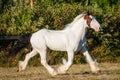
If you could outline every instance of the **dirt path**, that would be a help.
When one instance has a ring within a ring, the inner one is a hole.
[[[101,73],[97,74],[93,74],[91,73],[88,65],[86,64],[81,64],[73,65],[69,70],[67,73],[67,74],[62,75],[58,75],[54,77],[51,77],[43,66],[37,67],[30,67],[29,65],[25,71],[17,72],[16,73],[16,69],[15,67],[13,68],[6,68],[0,67],[0,80],[120,80],[120,63],[101,63],[100,66],[102,70]]]

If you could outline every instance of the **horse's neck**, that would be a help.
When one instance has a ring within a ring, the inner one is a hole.
[[[77,39],[78,40],[83,39],[85,35],[86,31],[86,29],[85,24],[84,26],[85,21],[82,17],[80,20],[74,23],[71,29],[72,30],[74,34]]]

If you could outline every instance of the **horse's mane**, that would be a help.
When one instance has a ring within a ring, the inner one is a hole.
[[[71,23],[75,22],[85,15],[86,14],[81,13],[83,14],[81,14],[74,18],[73,22]]]
[[[72,22],[64,26],[66,27],[63,29],[66,29],[71,28],[74,23],[75,22],[79,20],[79,19],[85,15],[85,12],[83,12],[83,13],[75,17]]]

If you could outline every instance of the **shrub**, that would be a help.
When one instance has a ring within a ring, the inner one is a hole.
[[[65,25],[69,23],[79,14],[89,9],[90,10],[94,13],[93,14],[101,24],[103,28],[103,31],[99,33],[95,32],[92,30],[88,30],[87,36],[88,35],[90,35],[94,37],[89,37],[87,41],[88,44],[87,45],[91,55],[94,55],[96,59],[97,58],[99,62],[120,62],[119,57],[120,59],[120,54],[119,56],[120,50],[120,43],[119,38],[120,32],[119,34],[120,29],[119,24],[120,26],[120,5],[119,7],[120,1],[118,0],[117,2],[113,3],[115,1],[111,0],[112,1],[105,0],[101,1],[91,0],[89,3],[89,0],[81,2],[74,0],[68,1],[70,0],[58,0],[58,2],[56,2],[56,0],[51,1],[51,0],[40,1],[38,0],[33,4],[35,4],[34,9],[30,9],[29,0],[23,1],[25,0],[21,0],[19,1],[15,0],[12,2],[9,1],[9,5],[7,4],[4,8],[2,13],[0,13],[0,35],[20,35],[38,31],[40,29],[44,28],[56,30],[61,29],[63,29]],[[49,54],[50,56],[48,60],[48,61],[50,64],[54,64],[58,62],[62,62],[60,58],[64,57],[66,58],[67,56],[65,52],[56,52],[48,50],[48,53],[52,53],[54,55],[52,56]],[[4,47],[0,46],[0,54],[1,60],[0,64],[2,65],[2,64],[4,61],[5,60],[1,57],[5,57],[5,54],[9,54],[8,53]],[[76,57],[75,55],[74,63],[80,63],[78,62],[84,63],[85,61],[81,55],[77,55]],[[13,58],[13,60],[17,60],[21,57],[20,56],[24,54],[25,56],[26,48],[25,50],[23,49],[17,56]],[[38,56],[33,59],[30,64],[34,65],[38,65],[35,62],[39,61],[37,60]],[[2,45],[7,44],[3,41],[0,41]],[[12,41],[10,45],[9,43],[10,48],[12,45]],[[13,44],[14,46],[15,42],[13,42]],[[15,65],[15,62],[14,64],[11,65]],[[30,49],[29,46],[28,49]],[[80,52],[79,52],[80,54],[82,53]],[[1,0],[0,3],[1,5]]]

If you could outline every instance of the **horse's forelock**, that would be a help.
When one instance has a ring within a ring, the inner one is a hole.
[[[88,15],[92,15],[92,12],[88,10],[89,11],[86,11],[87,16]]]

